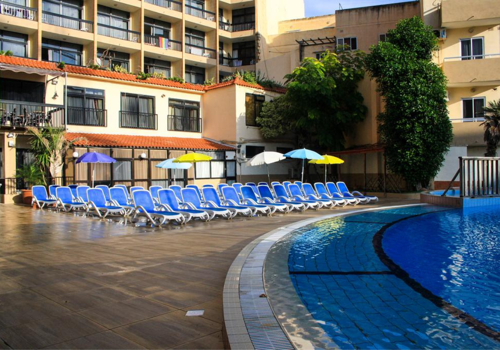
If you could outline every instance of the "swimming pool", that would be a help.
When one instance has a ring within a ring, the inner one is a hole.
[[[500,247],[497,230],[493,228],[494,220],[485,221],[489,214],[462,211],[430,206],[416,206],[365,213],[321,221],[297,230],[270,250],[266,263],[266,288],[276,316],[281,319],[291,339],[300,339],[315,347],[326,348],[338,347],[348,349],[353,348],[500,348],[497,331],[500,308],[498,289],[498,276],[490,277],[499,270],[497,263]],[[287,291],[272,265],[278,262],[286,250],[288,274],[296,296]],[[471,259],[487,248],[489,253],[471,263]],[[479,233],[471,233],[477,222],[481,222]],[[458,234],[460,227],[466,227],[465,234]],[[468,324],[459,320],[465,314]]]

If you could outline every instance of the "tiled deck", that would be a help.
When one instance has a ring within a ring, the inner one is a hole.
[[[49,211],[41,211],[19,206],[0,204],[0,349],[19,348],[105,348],[116,349],[129,348],[224,348],[223,335],[222,289],[228,269],[240,251],[255,238],[276,228],[302,220],[354,208],[316,211],[271,217],[239,218],[231,221],[219,220],[209,223],[191,223],[183,227],[171,226],[163,229],[139,227]],[[393,200],[380,200],[377,206],[408,204],[408,200]],[[205,310],[203,317],[185,317],[186,310]]]

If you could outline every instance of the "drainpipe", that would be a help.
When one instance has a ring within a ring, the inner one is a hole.
[[[64,125],[65,131],[69,130],[67,128],[67,72],[65,72],[64,75],[65,79],[64,94]]]

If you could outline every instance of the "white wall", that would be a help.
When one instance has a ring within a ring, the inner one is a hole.
[[[459,165],[458,157],[464,157],[468,155],[467,147],[450,147],[450,151],[446,154],[444,163],[439,172],[435,178],[435,181],[451,181],[458,169]]]

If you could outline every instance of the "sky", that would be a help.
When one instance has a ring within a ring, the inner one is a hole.
[[[332,14],[341,7],[339,7],[339,3],[343,9],[363,7],[378,5],[388,4],[401,2],[405,2],[407,0],[304,0],[305,6],[306,17],[319,16],[328,14]]]

